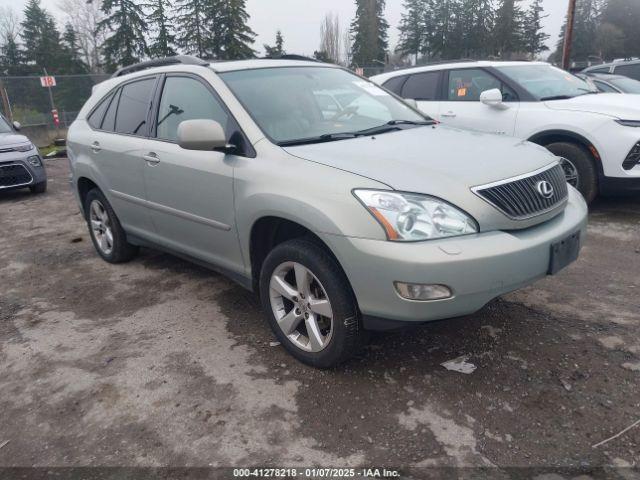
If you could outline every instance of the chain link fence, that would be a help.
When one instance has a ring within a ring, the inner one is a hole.
[[[72,123],[82,106],[90,96],[93,86],[107,79],[110,75],[55,75],[56,86],[51,87],[51,96],[48,88],[41,85],[40,76],[22,76],[0,77],[0,86],[4,91],[4,101],[0,102],[0,106],[5,117],[20,122],[24,127],[45,126],[50,129],[56,129],[52,112],[53,108],[58,111],[60,129],[65,129]]]

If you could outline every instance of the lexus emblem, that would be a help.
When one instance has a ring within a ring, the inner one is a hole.
[[[552,197],[554,193],[554,189],[551,183],[547,181],[539,181],[536,185],[536,189],[537,191],[543,198],[548,199]]]

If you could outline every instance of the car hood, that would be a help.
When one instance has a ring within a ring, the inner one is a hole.
[[[619,119],[632,120],[640,120],[640,95],[607,93],[583,95],[571,99],[550,101],[545,102],[546,106],[553,110],[559,110],[583,112],[594,113],[608,116]]]
[[[397,190],[431,195],[451,202],[473,215],[482,227],[501,228],[523,228],[540,222],[546,218],[537,217],[527,222],[513,222],[501,213],[496,217],[497,210],[482,200],[471,191],[471,187],[483,185],[529,173],[553,163],[557,158],[541,147],[515,138],[461,130],[441,125],[409,129],[380,135],[323,143],[289,147],[284,148],[288,153],[304,159],[346,171],[375,180]]]
[[[29,142],[29,140],[26,136],[18,134],[11,132],[7,133],[0,133],[0,148],[13,146]]]

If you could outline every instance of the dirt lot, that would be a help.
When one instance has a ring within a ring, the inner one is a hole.
[[[0,466],[224,466],[257,465],[284,466],[561,466],[589,470],[600,467],[640,466],[640,426],[597,448],[591,447],[640,420],[640,198],[603,200],[593,207],[587,244],[579,261],[561,274],[492,302],[476,315],[430,325],[410,332],[377,335],[363,355],[336,371],[318,371],[301,365],[276,346],[253,295],[223,277],[170,256],[147,250],[129,265],[111,266],[98,259],[69,188],[67,160],[49,160],[50,190],[43,196],[31,196],[28,191],[0,193],[0,446]],[[446,370],[439,364],[465,354],[478,369],[469,375]],[[628,477],[633,471],[622,468],[617,474]]]

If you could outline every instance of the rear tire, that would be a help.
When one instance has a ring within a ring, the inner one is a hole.
[[[296,239],[279,244],[269,253],[262,266],[260,277],[260,294],[263,307],[275,336],[290,354],[303,363],[318,368],[330,368],[343,363],[359,351],[364,344],[365,336],[355,298],[345,274],[335,260],[323,247],[304,239]],[[286,323],[291,316],[297,319]],[[297,280],[300,278],[309,279],[308,282]],[[324,303],[323,308],[318,307],[319,303]],[[282,286],[281,279],[287,282]]]
[[[558,142],[547,145],[546,148],[557,156],[567,160],[568,164],[562,165],[566,172],[574,169],[577,173],[577,183],[569,182],[578,189],[585,199],[587,203],[591,203],[598,194],[598,175],[593,157],[587,149],[580,145],[574,143],[564,142]]]
[[[116,215],[107,199],[99,189],[95,188],[88,192],[85,201],[85,214],[91,238],[97,253],[106,261],[114,264],[127,262],[136,256],[139,250],[137,246],[132,245],[127,242],[126,235]]]
[[[29,187],[32,194],[42,194],[46,192],[47,188],[47,183],[46,181],[34,185]]]

